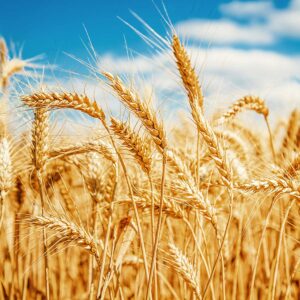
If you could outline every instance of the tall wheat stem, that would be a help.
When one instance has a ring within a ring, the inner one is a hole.
[[[276,155],[274,146],[272,133],[268,117],[266,116],[264,116],[265,122],[266,123],[269,135],[270,145],[271,149],[274,162],[276,163]]]
[[[150,298],[152,279],[156,263],[157,252],[158,248],[159,241],[159,237],[161,233],[162,229],[163,210],[164,196],[164,188],[165,176],[167,157],[164,148],[162,155],[163,155],[162,168],[161,188],[160,201],[159,213],[158,217],[157,226],[154,245],[152,255],[152,260],[149,279],[147,289],[146,299]]]
[[[255,261],[253,269],[252,274],[249,292],[249,299],[252,300],[252,294],[254,286],[256,274],[257,267],[260,254],[260,250],[263,243],[264,238],[268,224],[271,214],[273,208],[275,204],[277,199],[275,197],[272,202],[268,211],[268,213],[265,220],[263,229],[259,243],[258,247]]]

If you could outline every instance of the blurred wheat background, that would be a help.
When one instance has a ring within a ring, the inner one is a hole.
[[[15,51],[4,38],[0,39],[0,269],[0,299],[271,299],[300,299],[300,257],[299,238],[300,164],[299,55],[272,49],[233,48],[234,43],[269,46],[284,35],[284,25],[290,28],[288,35],[296,50],[299,32],[291,30],[300,22],[300,1],[292,1],[284,8],[268,1],[234,2],[219,4],[219,10],[230,19],[209,20],[199,19],[173,24],[164,6],[156,11],[166,28],[162,35],[133,12],[133,19],[141,24],[141,31],[123,19],[122,26],[130,28],[151,50],[151,54],[132,55],[127,46],[127,59],[110,54],[99,55],[87,32],[88,59],[71,56],[86,72],[58,70],[38,56],[28,59]],[[195,39],[199,41],[227,44],[233,47],[196,46]],[[233,19],[250,17],[250,28]],[[216,32],[210,36],[204,29],[209,22]],[[211,85],[205,77],[213,74],[217,64],[218,70]],[[225,57],[236,58],[227,64]],[[272,24],[281,22],[280,30]]]

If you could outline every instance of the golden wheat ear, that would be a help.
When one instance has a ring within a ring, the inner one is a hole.
[[[144,126],[147,130],[153,139],[159,151],[163,152],[167,145],[166,137],[162,122],[159,122],[157,117],[155,113],[148,103],[142,102],[140,98],[137,93],[126,87],[119,77],[113,75],[107,72],[103,72],[103,74],[109,81],[110,85],[120,100],[126,107],[134,113]]]
[[[75,93],[51,93],[42,92],[36,93],[30,95],[26,95],[21,97],[22,101],[27,105],[34,108],[46,108],[50,109],[59,108],[68,108],[84,112],[90,116],[98,119],[105,123],[105,115],[101,107],[97,103],[96,101],[91,101],[88,96]]]
[[[139,164],[146,174],[149,174],[151,169],[151,164],[152,160],[151,155],[151,150],[149,141],[144,140],[136,133],[131,129],[129,125],[116,119],[112,117],[111,120],[111,126],[110,126],[112,130],[118,138],[122,141],[124,146],[133,154]]]
[[[203,111],[203,96],[198,76],[197,75],[195,69],[192,65],[189,57],[184,47],[181,43],[177,35],[173,35],[172,47],[174,56],[175,56],[177,67],[179,72],[185,89],[188,97],[191,108],[195,105],[198,105]]]
[[[237,116],[237,114],[246,109],[255,111],[259,114],[262,114],[265,118],[268,117],[269,113],[269,109],[266,105],[264,100],[258,97],[249,95],[235,101],[229,109],[228,111],[223,114],[219,120],[220,123],[230,120]]]

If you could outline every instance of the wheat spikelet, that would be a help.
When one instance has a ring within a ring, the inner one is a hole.
[[[24,203],[26,199],[26,194],[25,185],[22,180],[20,175],[16,177],[16,182],[15,184],[16,188],[16,192],[15,201],[18,208],[17,210],[21,209],[20,208]]]
[[[226,161],[225,154],[220,146],[217,138],[213,130],[209,124],[206,120],[201,111],[197,106],[195,106],[193,112],[195,119],[197,127],[200,133],[205,141],[209,151],[211,157],[215,163],[220,174],[222,180],[226,186],[231,187],[231,171]]]
[[[34,114],[34,120],[32,130],[32,160],[36,170],[39,171],[43,171],[46,165],[47,160],[48,156],[48,149],[49,141],[48,143],[49,127],[48,122],[49,112],[44,108],[36,108]]]
[[[268,192],[280,194],[285,194],[289,195],[298,199],[300,199],[300,194],[298,190],[293,184],[293,183],[288,180],[287,179],[278,177],[278,178],[271,179],[267,179],[253,180],[251,182],[240,184],[236,184],[235,187],[236,188],[243,191],[248,192],[254,193],[261,192]]]
[[[130,151],[135,157],[137,161],[146,174],[149,174],[151,169],[151,164],[152,160],[151,155],[151,149],[149,145],[149,141],[143,141],[141,137],[132,130],[129,125],[118,120],[114,118],[111,118],[111,128],[116,135],[123,141],[123,143]]]
[[[110,85],[116,93],[121,101],[139,118],[152,137],[159,151],[163,152],[167,145],[166,138],[162,123],[159,123],[155,114],[148,104],[140,100],[139,96],[124,85],[120,78],[109,73],[106,72],[102,74],[110,81]]]
[[[58,188],[61,196],[63,200],[67,211],[71,216],[75,216],[76,210],[76,208],[74,204],[74,201],[71,195],[70,196],[70,192],[66,186],[62,178],[61,179],[57,181]]]
[[[82,95],[75,93],[51,93],[41,92],[39,93],[35,93],[31,95],[22,96],[22,101],[27,105],[31,107],[46,107],[50,109],[53,108],[68,108],[81,111],[87,114],[92,117],[100,120],[105,123],[105,115],[102,109],[98,105],[96,101],[91,101],[86,95]]]
[[[167,162],[181,181],[182,180],[186,181],[189,185],[195,185],[195,181],[192,174],[187,166],[182,160],[174,151],[170,150],[166,151]]]
[[[115,165],[113,165],[108,172],[108,173],[103,181],[104,186],[102,187],[103,197],[103,201],[108,203],[112,201],[113,199],[112,200],[115,185],[117,174],[117,169]]]
[[[219,120],[221,123],[230,119],[230,120],[234,118],[239,113],[244,109],[247,109],[252,110],[258,113],[258,114],[262,114],[264,117],[268,117],[269,113],[269,110],[264,101],[264,100],[258,97],[249,95],[242,98],[233,103],[233,104],[227,112],[223,114],[221,118]]]
[[[2,138],[0,142],[0,192],[5,193],[7,193],[12,186],[13,172],[11,157],[10,152],[10,148],[8,140],[6,138]]]
[[[296,143],[297,136],[298,130],[300,113],[297,109],[293,110],[290,116],[285,135],[282,144],[279,154],[281,160],[282,157],[287,158],[290,153],[290,150],[293,149]]]
[[[1,73],[2,67],[5,63],[7,60],[8,52],[6,44],[4,39],[2,38],[0,38],[0,75]]]
[[[46,229],[51,230],[56,233],[55,237],[57,241],[57,243],[62,242],[71,244],[72,243],[78,246],[83,248],[91,253],[95,258],[99,266],[101,262],[99,252],[97,248],[97,245],[92,236],[88,233],[81,227],[72,222],[65,219],[52,216],[48,215],[42,216],[31,216],[28,221],[33,225],[41,227]]]
[[[187,285],[191,287],[195,294],[198,299],[202,299],[197,278],[197,274],[193,266],[189,261],[187,257],[173,244],[169,243],[170,256],[172,263],[172,268],[174,268],[174,270],[180,274],[187,284]]]
[[[187,93],[190,105],[192,108],[196,102],[198,106],[203,110],[203,96],[199,82],[199,80],[194,68],[192,67],[190,59],[186,52],[185,48],[183,46],[180,42],[179,37],[173,34],[173,40],[172,45],[173,53],[176,59],[176,62],[182,81]]]
[[[92,152],[87,155],[88,160],[86,172],[85,170],[84,174],[85,180],[87,184],[87,187],[92,197],[95,202],[99,203],[102,197],[102,183],[101,185],[102,177],[101,179],[102,173],[102,166],[100,158],[98,154]]]
[[[285,176],[289,178],[295,177],[297,173],[300,169],[300,154],[298,154],[295,159],[291,162],[290,166],[285,170],[284,175]]]

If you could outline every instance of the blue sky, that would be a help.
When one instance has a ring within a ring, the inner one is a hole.
[[[178,33],[184,41],[198,72],[209,106],[225,107],[236,99],[247,94],[255,94],[265,98],[269,106],[279,115],[300,104],[300,0],[278,0],[246,1],[228,0],[224,1],[210,0],[164,0],[170,18]],[[170,58],[170,48],[156,52],[150,49],[139,36],[116,17],[120,17],[145,32],[142,24],[131,15],[130,10],[134,11],[163,36],[166,34],[166,26],[151,0],[69,1],[71,0],[57,1],[35,0],[2,1],[0,16],[0,34],[8,41],[12,41],[19,50],[23,45],[23,57],[28,58],[45,53],[44,63],[56,64],[65,69],[83,72],[85,67],[63,53],[69,53],[85,61],[90,58],[81,40],[87,41],[84,25],[100,58],[99,67],[115,73],[142,78],[149,86],[143,85],[144,89],[154,89],[161,102],[174,103],[174,107],[182,107],[182,90],[178,91],[179,81],[174,63]],[[90,86],[91,90],[101,98],[101,92],[95,92],[95,83],[85,82],[82,87]],[[137,51],[128,59],[125,47],[125,38],[129,48]],[[161,1],[154,1],[162,9]],[[71,84],[64,79],[66,85]]]
[[[71,63],[63,53],[67,52],[83,58],[87,55],[81,40],[87,40],[83,25],[87,28],[96,50],[100,53],[111,52],[118,54],[124,53],[124,36],[130,47],[142,52],[146,46],[136,34],[119,20],[118,16],[126,20],[135,26],[139,25],[130,12],[130,9],[137,13],[161,33],[164,34],[163,23],[160,16],[151,0],[115,0],[105,1],[89,0],[83,1],[75,0],[32,0],[28,1],[19,0],[15,1],[1,1],[0,34],[8,40],[12,41],[18,46],[24,46],[23,52],[25,57],[31,57],[43,53],[51,63],[66,64]],[[202,0],[189,0],[185,1],[173,0],[164,1],[173,24],[190,19],[206,19],[210,20],[222,18],[222,13],[219,9],[221,4],[229,3],[232,1]],[[295,52],[300,50],[300,42],[286,41],[284,45],[279,43],[275,47],[280,51]],[[276,8],[286,8],[290,1],[280,0],[272,2]],[[155,1],[157,5],[161,7],[161,1]]]

